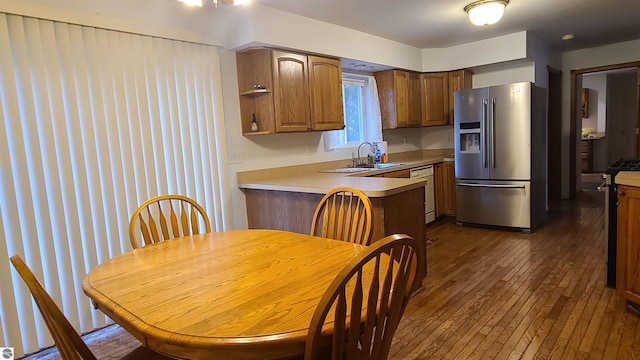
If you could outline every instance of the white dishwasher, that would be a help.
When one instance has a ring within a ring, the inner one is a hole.
[[[432,165],[427,165],[410,169],[410,178],[425,179],[427,180],[427,184],[425,187],[425,223],[429,223],[435,220],[435,210],[434,187],[434,173]]]

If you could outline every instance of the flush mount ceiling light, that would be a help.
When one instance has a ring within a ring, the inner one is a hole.
[[[463,9],[468,15],[470,20],[474,25],[481,26],[492,25],[499,21],[503,15],[504,9],[509,2],[508,0],[479,0],[468,5]]]
[[[221,3],[227,5],[242,5],[247,4],[251,1],[249,0],[220,0]],[[202,7],[203,5],[202,0],[177,0],[191,6],[197,6]],[[219,0],[212,0],[215,7],[217,7],[218,3]]]

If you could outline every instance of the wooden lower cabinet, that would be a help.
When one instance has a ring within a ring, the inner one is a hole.
[[[443,184],[444,188],[443,190],[444,194],[444,214],[450,216],[456,216],[456,191],[455,168],[455,162],[444,162],[443,165],[444,180]]]
[[[244,189],[247,209],[248,227],[252,229],[271,229],[284,230],[309,234],[313,216],[316,206],[325,194],[318,194],[269,190],[249,189]],[[425,230],[424,217],[425,212],[424,197],[424,186],[384,197],[370,197],[373,207],[373,217],[374,227],[372,233],[372,242],[392,234],[401,233],[406,234],[416,239],[421,246],[420,252],[426,256]],[[419,276],[422,280],[426,275],[426,268],[420,270]]]
[[[587,140],[581,140],[581,159],[582,173],[589,173],[593,172],[593,151],[592,149],[593,145],[593,141]]]
[[[456,196],[455,167],[454,162],[442,162],[434,165],[435,198],[436,204],[436,217],[443,216],[456,216]]]
[[[443,163],[438,163],[434,165],[434,193],[435,198],[436,218],[444,215],[444,176]]]
[[[618,208],[617,231],[617,253],[616,284],[617,290],[622,297],[636,304],[640,304],[640,197],[640,188],[622,185],[618,189]]]

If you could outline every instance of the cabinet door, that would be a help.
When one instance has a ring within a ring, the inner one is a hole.
[[[408,127],[420,127],[422,120],[422,100],[421,93],[420,74],[411,72],[408,75],[408,96]]]
[[[434,178],[436,210],[436,217],[440,217],[440,216],[444,215],[444,201],[445,203],[444,180],[443,167],[442,163],[438,163],[434,165]]]
[[[591,173],[592,171],[593,158],[592,157],[592,141],[588,140],[582,140],[581,145],[581,155],[582,173]]]
[[[344,128],[344,116],[342,94],[342,76],[340,60],[313,56],[308,56],[309,68],[309,81],[311,112],[311,130],[340,130]]]
[[[448,93],[449,98],[448,119],[448,124],[453,124],[454,120],[454,92],[459,90],[466,89],[470,89],[472,86],[472,72],[469,70],[459,70],[455,71],[449,72],[448,77],[448,84],[449,88]]]
[[[394,90],[396,101],[395,100],[396,109],[397,127],[409,127],[409,90],[408,92],[409,84],[409,75],[407,72],[394,70]]]
[[[284,132],[307,131],[310,127],[310,114],[309,85],[307,61],[307,57],[303,55],[273,50],[273,66],[274,98],[276,125],[277,132]]]
[[[376,80],[381,111],[382,129],[392,129],[397,128],[396,105],[394,70],[387,70],[374,73],[374,76]]]
[[[617,252],[616,286],[618,291],[621,296],[635,303],[640,304],[640,221],[636,220],[640,217],[640,188],[625,186],[620,186],[618,191]]]
[[[455,167],[454,162],[443,162],[443,182],[444,204],[444,214],[450,216],[456,216],[456,190],[455,171]]]
[[[422,83],[423,102],[422,107],[423,116],[422,117],[422,126],[431,126],[444,125],[448,124],[448,73],[426,73],[421,75]]]

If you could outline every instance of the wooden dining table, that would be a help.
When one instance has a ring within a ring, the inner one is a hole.
[[[339,271],[365,247],[360,245],[285,231],[271,230],[236,230],[183,237],[146,246],[114,257],[93,269],[84,277],[83,288],[96,307],[132,334],[146,346],[158,352],[172,357],[186,359],[270,359],[303,356],[309,324],[321,297]]]

